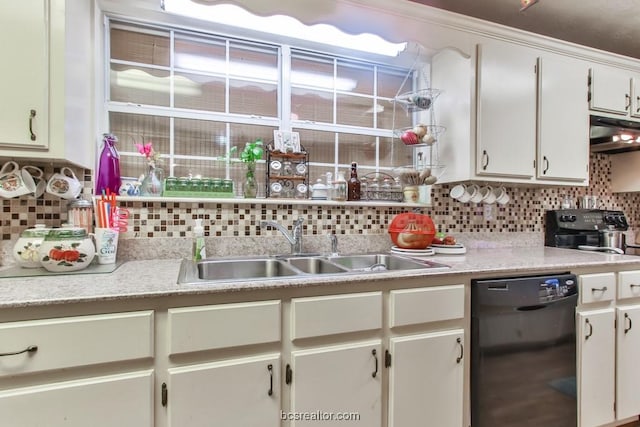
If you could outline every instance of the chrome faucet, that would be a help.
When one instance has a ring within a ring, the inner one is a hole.
[[[338,254],[338,244],[337,235],[333,233],[328,235],[331,245],[331,255],[333,256],[337,256]]]
[[[291,254],[299,254],[303,253],[302,246],[302,225],[305,219],[299,218],[294,221],[293,226],[292,232],[290,234],[287,229],[281,225],[275,222],[271,221],[260,221],[260,228],[264,228],[271,227],[276,229],[281,232],[291,245]]]

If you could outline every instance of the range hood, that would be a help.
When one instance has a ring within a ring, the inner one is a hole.
[[[623,119],[591,115],[590,120],[590,151],[593,153],[615,154],[624,152],[640,150],[640,121],[637,122]]]

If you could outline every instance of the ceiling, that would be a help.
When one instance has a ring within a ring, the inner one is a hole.
[[[520,12],[521,7],[520,0],[410,0],[415,2],[536,33],[640,59],[640,0],[540,0],[524,11]]]

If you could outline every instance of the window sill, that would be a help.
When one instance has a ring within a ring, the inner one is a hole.
[[[278,198],[206,198],[184,197],[153,197],[131,196],[118,196],[118,201],[129,202],[153,202],[176,203],[192,203],[215,204],[239,204],[243,205],[250,204],[277,205],[319,206],[337,206],[349,208],[352,207],[390,207],[413,208],[426,208],[432,206],[424,204],[387,201],[349,201],[345,202],[337,201],[302,199]]]

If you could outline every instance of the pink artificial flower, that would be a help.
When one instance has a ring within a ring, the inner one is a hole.
[[[137,149],[140,154],[142,154],[148,159],[152,157],[154,153],[153,151],[153,147],[151,142],[150,142],[143,145],[141,144],[135,144]]]

